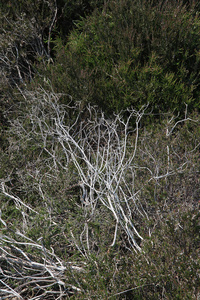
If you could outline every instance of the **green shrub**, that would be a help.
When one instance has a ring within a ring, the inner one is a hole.
[[[189,9],[181,3],[166,3],[161,7],[160,2],[154,5],[147,1],[123,1],[117,2],[113,0],[106,4],[103,9],[94,11],[92,15],[78,22],[75,29],[71,32],[67,44],[63,46],[61,40],[55,40],[56,59],[55,64],[48,67],[46,75],[52,81],[54,89],[70,94],[75,101],[81,101],[98,105],[108,112],[117,111],[132,106],[138,108],[149,102],[157,112],[172,110],[183,113],[186,102],[191,110],[199,107],[199,93],[197,88],[199,80],[199,22],[197,8],[193,7]]]

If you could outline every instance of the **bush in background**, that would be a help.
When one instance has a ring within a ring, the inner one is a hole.
[[[95,10],[92,15],[76,23],[76,27],[69,36],[68,41],[65,46],[60,39],[55,40],[55,47],[56,55],[55,64],[48,67],[45,75],[50,78],[56,91],[65,92],[73,97],[74,101],[96,104],[108,112],[119,111],[131,106],[138,108],[145,104],[150,103],[154,108],[154,113],[166,111],[184,112],[186,102],[190,109],[199,109],[199,94],[198,90],[199,78],[199,27],[198,8],[194,5],[188,6],[181,2],[180,3],[168,1],[161,5],[160,1],[154,4],[148,1],[111,1],[104,4],[103,9]]]

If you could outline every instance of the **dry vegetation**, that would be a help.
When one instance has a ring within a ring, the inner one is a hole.
[[[0,299],[137,299],[199,299],[200,232],[199,195],[200,138],[199,121],[199,11],[198,1],[95,1],[72,0],[70,6],[64,0],[34,1],[19,0],[0,4],[1,27],[0,52],[1,79],[0,84],[0,220]]]

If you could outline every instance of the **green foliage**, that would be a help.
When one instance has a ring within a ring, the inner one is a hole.
[[[199,94],[198,90],[199,78],[199,21],[197,8],[193,7],[188,8],[182,4],[167,2],[161,8],[160,3],[154,5],[147,1],[123,1],[117,2],[113,0],[106,4],[103,9],[94,11],[92,15],[77,22],[76,27],[71,33],[65,47],[59,42],[55,41],[56,56],[55,65],[51,65],[47,74],[57,91],[64,91],[71,95],[75,101],[81,100],[85,103],[97,104],[108,112],[117,111],[132,106],[138,108],[149,102],[157,112],[172,110],[182,112],[185,108],[185,103],[189,104],[190,109],[199,108]]]
[[[56,24],[55,36],[59,35],[65,43],[71,30],[72,30],[77,21],[84,17],[86,17],[91,14],[94,10],[103,6],[104,1],[100,0],[73,0],[69,2],[70,1],[64,0],[58,0],[57,2],[58,12],[58,16]]]
[[[199,240],[198,231],[199,233],[199,215],[198,210],[188,210],[183,212],[178,211],[171,213],[163,219],[158,221],[151,238],[147,239],[143,245],[145,253],[138,256],[130,253],[123,253],[117,248],[106,253],[97,255],[92,257],[92,261],[88,265],[88,270],[82,279],[79,276],[79,281],[84,289],[84,295],[75,295],[75,299],[97,298],[102,299],[162,299],[194,299],[198,292],[199,279],[198,274],[199,263],[197,239]]]

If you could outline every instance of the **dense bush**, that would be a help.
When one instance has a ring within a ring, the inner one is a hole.
[[[109,112],[124,109],[132,105],[138,108],[149,102],[154,108],[155,112],[171,110],[183,112],[186,102],[191,109],[199,108],[199,94],[198,90],[199,78],[199,24],[198,9],[194,6],[188,7],[176,2],[165,2],[161,7],[160,2],[155,5],[148,1],[110,1],[104,5],[103,10],[97,10],[89,17],[78,22],[75,29],[71,33],[65,47],[59,39],[55,41],[56,59],[54,65],[50,66],[47,75],[51,80],[55,89],[69,94],[77,101],[81,100],[86,103],[97,104]]]

